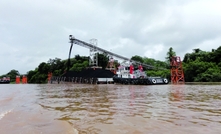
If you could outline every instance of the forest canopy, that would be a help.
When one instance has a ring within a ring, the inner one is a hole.
[[[211,52],[203,51],[198,48],[199,49],[194,49],[192,53],[188,53],[184,56],[183,63],[183,68],[185,76],[185,81],[188,82],[220,82],[221,80],[221,58],[221,46],[216,49],[217,50],[213,49]]]

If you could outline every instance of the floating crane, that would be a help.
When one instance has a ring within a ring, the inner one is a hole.
[[[94,55],[92,55],[97,53],[95,52],[102,52],[106,54],[110,55],[123,60],[125,61],[129,61],[135,64],[141,65],[149,69],[152,69],[156,67],[146,64],[136,61],[132,60],[131,59],[120,55],[106,50],[101,48],[97,46],[96,47],[96,43],[91,43],[91,44],[80,40],[78,39],[77,39],[71,35],[69,35],[69,38],[71,45],[69,53],[68,64],[68,71],[70,67],[70,58],[73,44],[77,44],[77,45],[85,47],[90,49],[90,52],[93,53],[89,55],[94,57],[92,58],[96,58],[92,60],[94,64],[97,64],[97,57]]]

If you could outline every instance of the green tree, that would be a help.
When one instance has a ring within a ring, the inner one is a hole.
[[[212,61],[218,64],[219,63],[221,62],[221,57],[220,59],[221,55],[221,46],[217,48],[218,49],[214,51],[213,56],[213,57]]]
[[[131,60],[137,61],[143,63],[144,61],[142,57],[137,55],[133,56],[132,56]]]
[[[204,72],[203,73],[199,73],[194,79],[195,82],[214,82],[221,81],[221,74],[220,70],[216,65],[215,67],[209,68]]]
[[[50,70],[50,72],[54,72],[54,71],[63,67],[64,66],[64,62],[62,62],[60,58],[57,58],[53,59],[49,59],[48,63],[50,66],[49,72]]]
[[[144,63],[150,65],[155,66],[156,64],[156,60],[152,58],[150,58],[144,57],[143,59]]]
[[[198,48],[195,49],[192,50],[196,53],[199,53],[203,51]]]
[[[99,54],[98,52],[98,66],[102,67],[102,69],[105,69],[107,67],[109,60],[110,57],[106,56],[108,55],[103,53],[104,54]]]
[[[50,68],[49,64],[48,64],[44,62],[40,63],[40,65],[38,66],[38,70],[40,73],[47,74],[48,73]]]
[[[170,64],[171,57],[176,56],[176,54],[173,49],[174,48],[170,47],[168,53],[167,51],[167,56],[165,58],[167,63]]]
[[[18,70],[12,69],[14,70],[10,70],[12,71],[8,72],[6,76],[10,77],[10,79],[13,83],[15,81],[16,77],[16,76],[20,76],[20,74]]]
[[[170,70],[166,69],[164,70],[156,70],[158,71],[154,70],[147,70],[146,72],[147,76],[152,77],[158,77],[156,76],[160,77],[164,77],[168,79],[169,81],[170,79]]]
[[[220,77],[221,63],[220,57],[221,55],[221,47],[218,47],[216,50],[214,49],[210,52],[203,51],[198,48],[197,49],[193,49],[193,52],[191,53],[187,53],[184,58],[183,63],[183,67],[185,75],[185,81],[192,82],[216,82],[221,81]]]
[[[33,70],[29,70],[31,71],[27,72],[28,83],[35,83],[35,80],[33,76],[37,73],[37,69]]]
[[[79,61],[73,65],[70,69],[70,71],[80,71],[86,68],[86,66],[87,68],[89,63],[88,60],[84,60],[86,61],[81,62],[83,61]]]

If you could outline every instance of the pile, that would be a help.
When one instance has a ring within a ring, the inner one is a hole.
[[[87,69],[85,69],[79,72],[75,71],[69,71],[62,75],[62,77],[76,77],[91,78],[112,78],[115,74],[109,70],[100,69],[96,68],[97,69],[89,68]]]

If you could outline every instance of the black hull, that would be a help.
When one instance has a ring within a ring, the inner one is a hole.
[[[138,85],[153,85],[164,84],[168,84],[168,80],[164,78],[157,77],[157,78],[152,77],[146,78],[125,78],[113,77],[114,82],[116,83],[123,84]]]
[[[11,82],[9,81],[0,81],[0,84],[9,84]]]

